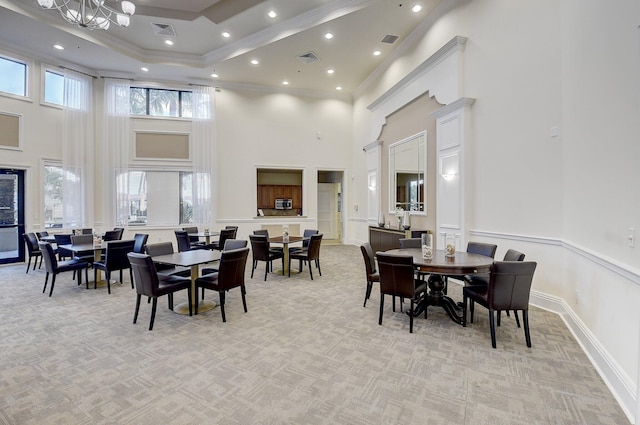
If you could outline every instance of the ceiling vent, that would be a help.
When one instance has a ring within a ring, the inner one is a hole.
[[[310,64],[316,62],[320,60],[316,55],[315,53],[311,52],[306,52],[308,53],[301,54],[297,56],[297,59],[306,64]]]
[[[176,36],[176,34],[173,25],[169,24],[159,23],[151,23],[152,28],[155,35],[162,36]]]
[[[391,44],[395,43],[395,42],[399,37],[400,36],[387,34],[384,37],[381,41],[382,43]]]

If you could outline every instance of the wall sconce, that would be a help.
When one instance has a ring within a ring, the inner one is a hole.
[[[369,190],[371,191],[375,191],[377,186],[376,183],[376,179],[375,175],[370,175],[368,179],[369,180],[368,185]]]
[[[456,175],[457,177],[457,173],[453,172],[448,172],[450,173],[444,173],[441,175],[444,180],[448,181],[452,180]]]

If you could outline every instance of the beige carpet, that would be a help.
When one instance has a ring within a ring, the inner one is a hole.
[[[150,305],[143,303],[138,324],[132,325],[135,297],[129,283],[114,285],[110,296],[104,288],[86,290],[72,282],[70,272],[60,275],[52,298],[42,293],[44,271],[24,273],[24,265],[0,267],[0,424],[452,424],[626,424],[628,420],[559,317],[536,308],[530,312],[532,349],[526,347],[522,330],[517,328],[513,318],[505,318],[497,333],[498,349],[491,348],[486,309],[477,308],[476,322],[465,329],[453,323],[440,308],[430,308],[428,319],[416,318],[413,335],[408,332],[409,321],[405,314],[391,312],[391,302],[386,302],[383,325],[378,325],[379,294],[376,286],[366,308],[362,307],[365,286],[363,260],[357,246],[332,245],[321,248],[322,274],[311,281],[307,270],[288,279],[270,274],[266,283],[262,279],[265,264],[261,262],[253,280],[247,277],[248,314],[243,312],[239,289],[227,295],[227,323],[222,323],[218,308],[192,318],[168,311],[165,298],[160,300],[154,331],[148,332]],[[460,289],[453,284],[449,294],[460,300]],[[186,300],[186,293],[176,295],[176,303]],[[217,299],[217,295],[208,291],[207,297]]]

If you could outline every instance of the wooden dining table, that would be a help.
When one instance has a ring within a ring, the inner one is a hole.
[[[188,251],[176,252],[170,254],[160,255],[152,257],[154,262],[191,268],[191,301],[192,308],[195,312],[195,301],[198,294],[196,290],[195,282],[199,275],[199,266],[217,260],[216,254],[213,251],[204,249],[196,249]],[[209,300],[203,300],[198,303],[198,312],[201,312],[213,309],[218,304]],[[189,303],[183,303],[174,307],[174,312],[181,314],[189,314]]]
[[[289,244],[292,243],[302,242],[305,238],[302,236],[289,236],[287,241],[283,236],[276,236],[272,237],[269,237],[268,241],[271,243],[283,244],[284,264],[284,269],[280,270],[276,270],[274,273],[281,275],[288,276],[289,274]],[[298,273],[298,270],[292,270],[293,273]]]
[[[413,310],[406,313],[418,316],[429,306],[438,306],[443,308],[451,320],[461,325],[463,324],[462,316],[457,312],[462,309],[459,305],[444,293],[445,284],[443,276],[461,276],[475,274],[489,274],[494,260],[490,257],[464,252],[456,251],[453,257],[446,256],[444,250],[434,250],[432,259],[423,259],[421,248],[406,248],[383,251],[387,254],[412,256],[415,270],[429,275],[427,282],[429,291],[420,297]]]

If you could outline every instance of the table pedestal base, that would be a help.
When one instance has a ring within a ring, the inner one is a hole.
[[[215,302],[207,300],[199,300],[198,307],[198,312],[199,314],[203,312],[208,311],[216,307],[217,305]],[[179,314],[188,315],[189,313],[189,304],[186,302],[178,305],[174,307],[174,312]],[[195,315],[195,304],[192,307],[193,314]]]
[[[429,293],[425,293],[422,297],[419,298],[413,311],[408,311],[407,314],[410,314],[416,317],[425,312],[428,306],[438,306],[444,309],[452,321],[461,325],[463,324],[462,318],[456,311],[461,309],[452,299],[444,294],[444,281],[442,277],[443,276],[431,274],[428,280]]]

